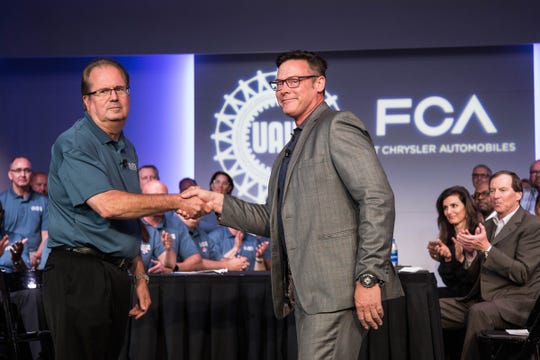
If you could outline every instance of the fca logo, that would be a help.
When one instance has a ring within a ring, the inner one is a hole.
[[[492,121],[479,100],[476,95],[472,95],[456,121],[453,115],[455,112],[451,103],[444,98],[437,96],[428,97],[419,102],[414,111],[413,115],[414,123],[418,130],[425,135],[434,137],[442,135],[450,131],[451,134],[462,134],[464,129],[473,117],[476,117],[480,126],[484,129],[486,133],[497,133],[497,130]],[[412,98],[398,98],[396,99],[379,99],[377,102],[377,121],[376,136],[386,136],[386,125],[401,124],[409,124],[411,121]],[[437,108],[444,114],[449,115],[442,118],[440,122],[436,125],[427,124],[424,115],[429,108]]]

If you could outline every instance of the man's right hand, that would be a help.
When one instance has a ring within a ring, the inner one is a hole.
[[[205,190],[197,186],[192,186],[180,194],[184,199],[188,200],[192,199],[196,197],[205,203],[208,208],[221,215],[223,205],[224,195],[220,193]]]
[[[184,196],[184,193],[181,194],[183,200],[180,207],[176,212],[184,217],[188,219],[193,218],[198,218],[202,216],[211,212],[212,208],[208,202],[201,198],[196,196]],[[189,189],[184,192],[190,191]]]

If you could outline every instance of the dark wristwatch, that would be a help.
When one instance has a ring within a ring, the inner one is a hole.
[[[365,274],[360,275],[359,280],[360,284],[364,287],[366,288],[370,288],[374,286],[375,284],[379,282],[377,278],[377,277],[372,274],[368,273],[363,273]]]

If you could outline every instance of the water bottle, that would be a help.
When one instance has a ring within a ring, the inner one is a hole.
[[[395,238],[392,238],[391,253],[390,257],[393,265],[395,268],[398,264],[398,249]]]

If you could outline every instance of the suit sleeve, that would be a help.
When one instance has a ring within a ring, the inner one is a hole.
[[[265,237],[270,237],[269,214],[268,205],[250,203],[236,198],[229,195],[225,195],[223,206],[223,212],[221,215],[220,224]]]
[[[372,273],[382,280],[386,280],[395,218],[394,196],[384,171],[378,159],[371,139],[363,123],[350,112],[343,112],[337,114],[332,123],[328,141],[333,164],[338,174],[354,203],[358,222],[357,234],[358,244],[356,258],[355,281],[363,273],[368,272]]]

